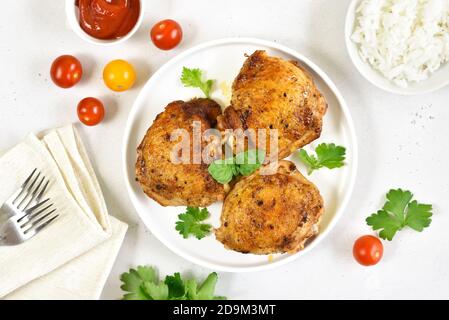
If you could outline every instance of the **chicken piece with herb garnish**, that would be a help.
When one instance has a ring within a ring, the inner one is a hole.
[[[244,253],[265,254],[290,252],[292,253],[303,249],[307,240],[317,234],[319,221],[323,213],[323,200],[316,186],[302,176],[291,161],[281,160],[275,174],[267,175],[262,175],[260,169],[251,175],[240,180],[229,193],[224,201],[221,218],[221,227],[216,230],[216,238],[229,249]]]
[[[296,150],[320,137],[322,126],[322,119],[327,109],[327,104],[323,96],[315,85],[311,76],[296,62],[288,61],[281,58],[268,56],[265,51],[258,50],[248,57],[233,84],[231,106],[225,109],[223,116],[219,118],[219,128],[224,129],[268,129],[277,129],[279,138],[278,145],[280,159],[287,157]]]

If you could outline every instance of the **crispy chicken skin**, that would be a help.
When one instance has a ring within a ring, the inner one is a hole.
[[[221,107],[211,99],[195,99],[188,102],[176,101],[169,104],[162,113],[158,115],[146,134],[137,150],[136,173],[136,179],[146,194],[163,206],[184,206],[205,207],[217,201],[223,200],[225,194],[223,185],[216,182],[208,173],[208,165],[202,162],[198,164],[173,164],[170,156],[174,147],[182,139],[171,141],[171,133],[177,129],[185,129],[190,133],[191,145],[190,156],[192,160],[193,142],[193,121],[201,121],[201,132],[215,126],[217,117],[221,112]],[[202,149],[207,143],[202,140]]]
[[[278,129],[279,135],[278,145],[279,151],[279,159],[283,159],[299,148],[311,142],[320,136],[322,128],[322,120],[327,108],[327,104],[324,98],[315,85],[311,76],[300,67],[298,63],[284,60],[280,58],[268,56],[265,51],[258,50],[248,57],[233,84],[231,106],[225,109],[223,116],[219,118],[219,128],[224,129]]]
[[[306,241],[317,233],[317,226],[323,212],[323,200],[316,186],[304,178],[291,161],[281,160],[276,173],[272,175],[260,175],[258,171],[251,175],[240,180],[225,198],[221,218],[221,227],[215,231],[217,240],[223,243],[226,248],[240,252],[256,254],[293,253],[303,249]]]

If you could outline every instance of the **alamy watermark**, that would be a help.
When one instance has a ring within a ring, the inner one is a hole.
[[[278,160],[278,129],[234,129],[228,129],[221,131],[214,129],[210,129],[202,130],[202,121],[192,121],[192,131],[184,129],[177,129],[172,132],[170,136],[170,141],[177,142],[170,152],[170,159],[173,164],[209,164],[218,159],[228,159],[247,150],[251,150],[256,149],[265,151],[264,166],[260,171],[261,174],[266,175],[275,173],[277,168]],[[256,164],[261,160],[253,157],[245,159],[241,157],[235,161],[246,161],[245,164]]]

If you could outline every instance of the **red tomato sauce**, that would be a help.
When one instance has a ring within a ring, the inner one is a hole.
[[[108,40],[121,38],[130,32],[136,24],[140,14],[140,0],[78,0],[74,3],[79,9],[79,20],[81,28],[89,35],[97,39]]]

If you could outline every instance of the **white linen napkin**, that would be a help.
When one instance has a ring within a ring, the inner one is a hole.
[[[100,187],[83,145],[75,129],[71,126],[51,131],[40,140],[32,134],[24,141],[0,157],[0,203],[4,202],[23,182],[35,167],[51,181],[44,197],[50,197],[60,217],[30,240],[18,246],[0,247],[0,296],[12,299],[98,299],[123,240],[127,226],[116,219],[109,217]]]

